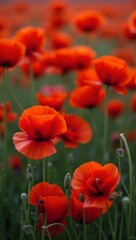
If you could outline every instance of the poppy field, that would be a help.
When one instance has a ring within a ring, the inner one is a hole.
[[[120,240],[136,240],[136,159],[135,155],[136,147],[136,9],[136,1],[131,1],[120,3],[77,3],[59,0],[35,3],[27,2],[20,2],[0,3],[0,240]]]

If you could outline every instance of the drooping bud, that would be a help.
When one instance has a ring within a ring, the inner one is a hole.
[[[71,185],[71,177],[70,173],[67,173],[65,176],[64,181],[64,185],[65,189],[69,189]]]
[[[124,157],[124,149],[120,148],[116,150],[117,155],[120,157]]]

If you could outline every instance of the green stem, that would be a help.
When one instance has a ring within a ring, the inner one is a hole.
[[[72,240],[74,239],[75,232],[74,231],[72,217],[71,216],[70,203],[69,189],[66,189],[67,202],[68,210],[69,222],[72,234]]]
[[[27,215],[27,223],[29,224],[30,223],[29,218],[30,214],[30,210],[29,197],[31,186],[31,182],[29,182],[28,185],[28,202]]]
[[[112,239],[114,240],[115,239],[114,236],[114,232],[112,223],[110,213],[108,209],[108,205],[107,208],[108,212],[107,210],[108,217],[109,225],[112,236]]]
[[[132,200],[133,192],[133,176],[132,165],[132,161],[130,152],[128,144],[126,139],[123,133],[121,135],[120,133],[121,141],[123,141],[124,144],[127,152],[128,157],[129,173],[129,181],[130,197],[129,212],[128,218],[129,228],[129,238],[131,234],[131,229],[132,223],[131,225],[132,219],[132,204],[133,198]]]
[[[14,100],[16,104],[19,108],[21,111],[21,113],[24,109],[24,108],[20,102],[17,98],[15,93],[14,92],[13,88],[12,83],[9,77],[9,73],[7,69],[7,75],[10,88],[10,91]]]
[[[46,164],[47,160],[45,159],[43,159],[42,171],[43,175],[43,182],[47,181],[46,180]]]
[[[30,96],[31,100],[30,101],[32,106],[36,104],[37,103],[35,95],[36,90],[35,89],[35,82],[33,70],[31,63],[30,65],[30,70],[29,68],[30,72]]]
[[[124,239],[122,237],[123,226],[124,220],[124,210],[122,205],[121,219],[120,229],[119,227],[120,231],[119,232],[119,240],[120,240]]]
[[[83,207],[83,223],[84,235],[84,239],[87,240],[87,235],[86,226],[86,222],[85,213],[85,209]]]
[[[115,213],[114,222],[114,235],[113,240],[116,240],[117,228],[117,224],[118,220],[117,222],[118,218],[118,209],[116,205],[115,209]]]
[[[69,232],[65,226],[63,224],[59,223],[54,223],[49,225],[48,226],[47,224],[46,229],[53,226],[62,226],[66,232],[69,240],[71,240],[71,237]]]
[[[101,236],[102,228],[102,215],[101,213],[99,220],[99,238],[97,239],[101,240]]]
[[[106,95],[104,107],[105,111],[104,118],[104,131],[103,146],[103,164],[105,161],[105,157],[107,157],[107,140],[108,126],[108,104],[109,90],[109,86],[107,86],[106,91]]]

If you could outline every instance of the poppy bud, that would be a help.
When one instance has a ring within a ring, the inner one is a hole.
[[[124,207],[127,207],[129,205],[130,201],[129,197],[126,196],[122,198],[122,202]]]
[[[27,226],[26,224],[23,228],[24,233],[27,235],[31,234],[33,232],[33,228],[32,225],[28,224]]]
[[[117,155],[120,157],[124,157],[124,149],[120,148],[116,150]]]
[[[30,183],[31,182],[33,178],[33,175],[30,171],[27,175],[27,179]]]
[[[25,202],[26,202],[27,198],[27,194],[26,193],[22,193],[21,196],[22,201]]]
[[[71,165],[75,162],[74,155],[73,153],[69,153],[68,158],[68,160]]]
[[[71,177],[70,173],[68,173],[65,175],[64,182],[64,187],[67,189],[69,189],[71,185]]]
[[[122,197],[122,192],[120,191],[118,192],[114,192],[111,194],[109,199],[112,201],[114,201],[116,197]]]

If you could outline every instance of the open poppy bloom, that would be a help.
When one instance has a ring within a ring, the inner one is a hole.
[[[88,224],[95,220],[97,218],[101,215],[101,212],[99,208],[92,207],[88,207],[84,208],[83,206],[84,206],[83,202],[78,199],[80,199],[80,195],[75,189],[75,192],[72,188],[72,192],[70,200],[70,208],[72,217],[76,220],[75,221],[79,223],[80,224],[82,224],[84,220],[83,219],[83,211],[85,215],[85,223]]]
[[[113,100],[109,100],[108,103],[108,114],[110,118],[116,118],[122,114],[124,110],[125,106],[124,102],[122,100],[116,99],[111,99]]]
[[[79,142],[80,143],[84,143],[84,144],[90,141],[92,137],[92,132],[91,128],[87,122],[85,120],[78,116],[74,114],[66,114],[64,113],[62,114],[66,122],[67,126],[67,131],[63,134],[61,136],[64,141],[64,145],[68,148],[74,148],[78,147]]]
[[[47,106],[52,107],[57,111],[61,111],[62,109],[62,107],[67,96],[67,93],[65,92],[55,92],[51,94],[52,95],[47,96],[43,94],[39,93],[36,94],[39,104],[43,106]]]
[[[116,92],[120,93],[125,94],[127,93],[126,89],[126,85],[129,80],[128,79],[128,68],[127,63],[123,60],[113,56],[102,56],[94,61],[94,64],[96,72],[102,83],[113,87],[114,88]]]
[[[132,13],[129,18],[128,21],[124,27],[124,32],[126,37],[131,40],[135,40],[136,38],[136,11],[132,12]]]
[[[38,77],[43,75],[45,71],[45,64],[43,58],[42,60],[42,56],[41,58],[34,58],[33,61],[29,62],[30,61],[26,61],[22,64],[20,64],[20,67],[23,72],[27,75],[30,76],[31,72],[31,68],[32,69],[34,77],[36,78],[34,79],[38,78]]]
[[[46,219],[46,226],[47,226],[53,223],[60,223],[66,226],[66,222],[65,218],[67,217],[67,199],[64,193],[60,187],[58,185],[54,184],[50,184],[47,182],[42,182],[33,186],[31,190],[30,189],[29,199],[29,203],[34,206],[37,206],[39,215],[39,220],[37,223],[37,230],[40,234],[42,231],[42,226],[43,226],[45,222],[45,217]],[[64,231],[64,228],[60,226],[56,225],[53,226],[49,227],[48,230],[50,233],[52,237],[53,237]],[[45,229],[45,235],[47,235],[47,231]]]
[[[130,90],[135,90],[136,88],[136,67],[130,67],[129,70],[129,82],[127,84],[127,88]]]
[[[0,67],[7,68],[13,67],[17,65],[25,53],[25,46],[21,43],[18,41],[13,40],[9,39],[0,39]]]
[[[10,101],[7,101],[6,104],[6,118],[7,122],[11,122],[15,120],[16,120],[17,116],[17,114],[16,113],[11,111],[11,105]],[[4,120],[4,107],[2,103],[0,103],[0,122],[3,122]]]
[[[99,85],[91,84],[93,85],[87,86],[83,86],[76,88],[78,89],[73,90],[70,96],[69,102],[71,106],[75,107],[84,108],[88,108],[90,109],[95,107],[99,105],[103,100],[105,96],[105,90]]]
[[[23,132],[18,132],[14,134],[13,139],[14,144],[16,149],[27,157],[34,160],[38,160],[48,156],[50,156],[57,152],[56,151],[55,147],[52,141],[55,137],[63,133],[67,130],[66,123],[63,117],[56,111],[54,109],[47,106],[33,106],[23,111],[18,123],[19,127],[22,131]]]
[[[74,24],[79,31],[86,33],[92,33],[99,30],[102,26],[104,22],[104,18],[101,13],[98,12],[94,10],[91,11],[89,10],[85,11],[83,11],[79,13],[75,16],[74,23]]]
[[[81,71],[78,72],[77,77],[77,81],[76,81],[78,86],[90,85],[91,84],[96,82],[94,81],[99,82],[101,81],[99,79],[94,68],[88,68],[86,69],[85,69]]]
[[[74,172],[71,185],[74,190],[78,192],[78,194],[83,194],[85,200],[83,204],[83,207],[93,207],[101,209],[102,213],[106,212],[108,208],[112,205],[113,201],[110,200],[110,197],[114,191],[120,180],[120,174],[117,167],[114,164],[110,163],[103,166],[96,162],[92,161],[83,164],[77,168]]]
[[[26,55],[29,56],[36,56],[36,54],[41,52],[42,50],[43,45],[45,40],[45,33],[43,29],[41,28],[37,28],[29,26],[30,27],[25,27],[20,30],[16,33],[16,39],[24,44],[26,48]]]
[[[72,38],[70,37],[71,36],[63,32],[57,31],[58,32],[53,32],[50,37],[50,44],[53,49],[65,48],[70,46],[72,42]]]

